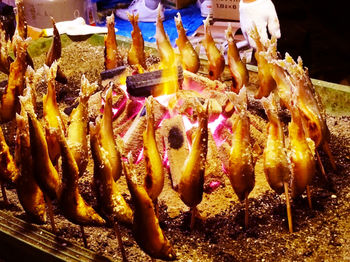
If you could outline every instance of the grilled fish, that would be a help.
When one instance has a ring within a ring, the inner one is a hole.
[[[8,84],[6,88],[4,93],[1,98],[1,105],[0,116],[1,122],[7,122],[14,119],[16,112],[20,107],[19,103],[18,96],[23,94],[24,84],[25,86],[25,74],[27,66],[27,62],[26,58],[27,50],[28,43],[20,38],[21,37],[14,36],[14,39],[18,38],[16,46],[17,46],[15,53],[16,57],[14,61],[10,66],[10,71],[8,80]]]
[[[315,153],[315,146],[314,142],[310,138],[306,137],[302,126],[302,119],[300,115],[299,108],[293,105],[292,104],[291,109],[292,119],[288,126],[289,133],[290,147],[290,157],[292,173],[292,197],[296,197],[302,194],[305,190],[307,186],[311,184],[312,181],[315,174],[315,161],[314,157]]]
[[[62,209],[65,217],[72,222],[76,224],[83,225],[96,225],[100,226],[105,225],[105,221],[83,198],[79,192],[78,186],[79,170],[77,164],[71,151],[67,143],[63,133],[61,129],[59,129],[57,134],[58,140],[62,154],[62,193],[59,199],[59,202]]]
[[[111,87],[107,90],[101,126],[101,144],[104,149],[108,152],[108,158],[112,168],[112,175],[115,181],[119,179],[122,173],[121,159],[120,154],[116,147],[116,143],[114,137],[112,122],[113,121],[112,104],[112,92],[113,92],[112,88],[112,84]]]
[[[128,224],[132,224],[133,214],[131,209],[118,189],[113,176],[113,171],[108,154],[110,153],[102,146],[101,140],[102,132],[100,119],[98,119],[95,127],[91,122],[90,125],[90,140],[92,157],[94,161],[94,178],[93,182],[97,197],[98,204],[104,215],[109,218],[110,222],[114,222],[116,220]]]
[[[124,173],[126,177],[128,186],[132,199],[135,208],[134,212],[133,233],[136,241],[143,251],[155,259],[172,260],[176,260],[176,255],[171,244],[164,234],[159,225],[159,221],[156,215],[152,199],[149,196],[144,187],[138,185],[134,180],[133,174],[134,166],[132,162],[128,164],[123,162]]]
[[[147,68],[146,63],[146,59],[144,49],[144,41],[141,30],[140,29],[138,25],[138,21],[139,15],[137,14],[128,14],[128,18],[131,23],[133,27],[133,31],[131,32],[132,42],[131,46],[128,53],[128,63],[131,65],[139,65],[143,67],[145,69]]]
[[[181,58],[182,64],[184,69],[189,71],[193,73],[197,73],[197,70],[198,72],[200,66],[200,62],[198,54],[193,47],[193,46],[186,36],[186,32],[183,26],[183,25],[180,13],[177,13],[177,17],[174,17],[175,22],[178,34],[178,38],[176,40],[176,45],[178,46]]]
[[[201,109],[198,110],[199,117],[199,124],[196,132],[194,136],[194,139],[191,150],[184,164],[181,177],[178,186],[178,191],[183,202],[188,206],[192,208],[196,207],[202,200],[205,169],[206,163],[206,159],[208,148],[208,113],[209,103],[207,102],[205,111]]]
[[[156,201],[162,190],[164,185],[164,173],[162,161],[157,145],[156,140],[154,122],[153,106],[152,102],[152,97],[146,99],[147,124],[146,129],[143,133],[143,145],[144,151],[143,151],[146,164],[147,173],[145,177],[145,182],[144,184],[147,192],[152,200]]]
[[[90,84],[83,74],[81,81],[81,90],[79,96],[79,103],[77,107],[73,109],[70,115],[69,121],[69,125],[67,128],[67,142],[77,164],[79,169],[80,176],[82,176],[85,170],[88,163],[88,140],[87,136],[88,132],[88,101],[90,97],[95,91],[97,88],[97,84]]]
[[[50,156],[53,164],[56,165],[60,154],[60,147],[57,141],[56,132],[52,132],[61,126],[63,127],[63,130],[65,130],[65,126],[57,103],[56,96],[55,85],[56,87],[56,75],[58,63],[54,62],[49,69],[46,66],[47,78],[47,93],[43,97],[43,114],[46,125],[46,138]]]
[[[106,36],[104,37],[105,49],[105,68],[106,70],[115,68],[123,63],[120,55],[118,49],[115,32],[115,23],[114,14],[112,13],[111,15],[106,17],[108,31]]]
[[[247,197],[254,187],[255,183],[254,170],[250,135],[250,122],[247,113],[247,98],[246,89],[244,86],[237,97],[233,92],[230,98],[232,103],[236,105],[237,113],[233,114],[233,123],[232,127],[233,133],[232,145],[229,158],[229,165],[228,172],[230,181],[232,186],[240,201],[243,201]]]
[[[31,150],[29,128],[28,117],[25,109],[23,103],[21,105],[21,113],[16,115],[17,128],[16,135],[16,139],[15,156],[17,165],[20,171],[20,174],[16,181],[16,188],[19,200],[23,208],[30,218],[34,220],[37,223],[41,224],[46,222],[46,208],[44,195],[37,182],[34,176],[34,165]],[[31,100],[35,100],[32,94],[35,93],[31,85],[27,85],[27,87],[24,91],[24,96],[23,100],[27,100],[29,104]],[[33,78],[34,73],[31,69],[29,77]]]
[[[278,117],[276,105],[275,101],[273,98],[272,93],[268,99],[263,97],[261,101],[269,120],[267,127],[267,138],[266,145],[264,149],[263,157],[264,163],[264,171],[268,182],[272,189],[279,194],[283,193],[284,189],[284,183],[288,183],[290,178],[289,176],[290,172],[284,137],[283,128],[281,123]]]
[[[60,59],[62,46],[61,45],[61,40],[60,35],[57,29],[54,19],[51,17],[52,22],[53,26],[53,39],[45,60],[45,64],[49,67],[55,62],[53,61],[57,61]],[[67,79],[63,72],[62,71],[58,65],[57,68],[56,80],[62,83],[67,83]]]
[[[209,77],[211,80],[215,80],[219,79],[225,67],[225,60],[223,55],[222,55],[217,47],[211,34],[209,23],[209,14],[205,21],[204,22],[204,30],[205,34],[204,38],[202,42],[203,45],[208,59],[209,65]]]
[[[60,198],[62,182],[60,177],[57,171],[53,165],[50,158],[49,153],[48,147],[44,133],[43,128],[34,112],[33,108],[27,100],[23,99],[22,102],[27,113],[29,125],[30,135],[30,143],[34,169],[33,173],[38,184],[43,192],[52,199]]]
[[[261,39],[258,32],[256,26],[252,32],[250,32],[250,35],[255,42],[257,46],[257,49],[255,53],[255,57],[257,62],[258,68],[259,89],[258,90],[255,95],[255,99],[259,99],[263,97],[267,97],[271,92],[273,90],[276,88],[276,83],[274,79],[271,74],[270,67],[268,62],[265,58],[262,52],[266,52],[268,47],[264,45],[267,43],[262,43]],[[277,39],[273,37],[272,41],[277,41]]]

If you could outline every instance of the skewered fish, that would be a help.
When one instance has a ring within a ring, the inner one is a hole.
[[[131,224],[133,219],[131,209],[117,188],[117,186],[113,176],[113,171],[108,154],[110,153],[103,146],[101,142],[102,131],[101,128],[101,120],[97,118],[95,127],[91,122],[90,125],[90,140],[92,156],[94,163],[94,180],[93,182],[97,197],[98,204],[103,213],[112,223],[116,220],[124,223]]]
[[[53,61],[57,61],[60,59],[62,46],[61,45],[61,40],[60,35],[56,26],[54,19],[51,17],[52,22],[53,26],[53,39],[45,60],[45,64],[49,67],[55,62]],[[57,67],[56,80],[62,83],[67,83],[67,79],[66,77],[58,65]]]
[[[229,98],[234,105],[237,112],[233,114],[232,118],[233,124],[232,123],[233,136],[229,159],[228,174],[231,185],[233,188],[240,201],[245,200],[245,225],[247,228],[249,219],[248,210],[248,195],[253,189],[255,184],[254,167],[250,134],[250,123],[247,111],[247,96],[246,89],[244,86],[238,95],[232,92]]]
[[[90,84],[83,74],[81,81],[81,88],[79,96],[79,103],[77,107],[73,109],[70,115],[69,121],[69,125],[67,128],[67,142],[77,164],[79,169],[80,176],[82,176],[85,170],[88,163],[88,140],[87,136],[88,132],[88,101],[90,97],[95,91],[97,88],[97,84]]]
[[[31,150],[29,128],[28,117],[22,102],[21,109],[21,113],[16,115],[17,128],[16,135],[16,141],[15,156],[17,165],[20,171],[20,174],[16,181],[16,188],[19,200],[23,208],[30,218],[31,218],[37,223],[46,223],[46,208],[44,195],[36,181],[34,175],[34,165]],[[35,99],[32,94],[36,92],[29,83],[24,91],[24,95],[22,101],[34,101]],[[34,78],[34,71],[29,66],[27,72],[27,78]]]
[[[294,88],[293,91],[296,96],[296,105],[299,109],[305,133],[309,137],[315,142],[316,148],[322,146],[325,151],[328,155],[334,169],[337,168],[332,154],[329,147],[330,132],[325,120],[326,119],[324,109],[321,100],[312,83],[307,70],[303,66],[301,58],[298,59],[298,63],[297,64],[287,52],[285,60],[288,72],[290,73]]]
[[[134,210],[133,233],[136,241],[141,248],[145,252],[153,258],[167,260],[176,260],[176,255],[171,244],[164,234],[159,225],[159,221],[156,215],[153,202],[146,191],[144,187],[138,185],[134,180],[134,176],[133,172],[135,169],[134,164],[131,162],[127,164],[123,162],[123,166],[124,172],[135,209]],[[129,161],[132,159],[129,156]]]
[[[65,132],[65,126],[57,103],[56,96],[55,85],[56,87],[56,75],[58,64],[57,62],[54,62],[49,69],[46,66],[47,78],[47,93],[43,97],[43,113],[44,119],[46,123],[46,137],[47,143],[49,150],[50,158],[55,166],[60,155],[60,147],[57,140],[56,133],[58,133],[53,131],[61,126]]]
[[[15,41],[17,47],[15,53],[16,57],[14,61],[10,66],[10,71],[8,80],[8,84],[5,90],[5,92],[2,96],[1,101],[1,105],[0,116],[1,122],[7,122],[11,120],[15,117],[16,111],[19,110],[19,103],[18,96],[22,95],[24,87],[25,82],[24,78],[27,66],[27,62],[26,58],[27,50],[28,43],[19,38]],[[14,35],[14,39],[18,38]]]
[[[209,77],[211,80],[215,80],[219,79],[225,67],[225,60],[223,55],[222,55],[217,47],[211,34],[209,23],[209,14],[205,21],[204,22],[204,30],[205,34],[204,38],[202,42],[203,45],[208,59],[209,65]]]
[[[268,99],[263,97],[261,101],[269,120],[267,127],[267,139],[266,144],[263,155],[264,159],[264,171],[268,182],[272,189],[280,195],[284,190],[284,183],[288,183],[290,173],[288,159],[287,157],[283,129],[282,125],[278,117],[276,103],[274,97],[271,93]]]
[[[27,22],[25,18],[24,5],[24,4],[23,0],[16,0],[16,27],[13,38],[12,39],[12,47],[15,53],[18,46],[18,41],[23,41],[20,39],[26,40],[28,36],[27,32],[28,30],[27,26]],[[27,64],[34,68],[34,65],[32,59],[27,51],[26,52],[26,60]]]
[[[11,47],[11,42],[10,40],[6,38],[6,32],[3,27],[3,24],[0,20],[0,71],[6,74],[9,74],[10,69],[10,65],[13,61],[11,57],[9,55],[9,51]]]
[[[105,101],[104,109],[101,124],[101,144],[104,149],[108,152],[107,156],[112,168],[112,175],[115,181],[119,179],[122,173],[121,159],[120,154],[116,147],[116,143],[114,138],[113,127],[112,123],[113,123],[112,100],[113,85],[112,83],[109,89],[108,89],[106,94]]]
[[[156,140],[154,123],[153,104],[153,100],[151,96],[146,100],[147,124],[146,129],[143,134],[143,139],[144,157],[146,164],[146,168],[147,172],[145,178],[145,188],[151,199],[155,202],[160,194],[163,188],[164,184],[164,173],[162,161],[157,145]]]
[[[315,174],[315,161],[314,157],[315,153],[315,145],[313,141],[305,135],[302,125],[302,119],[299,110],[299,108],[292,104],[291,109],[292,119],[288,126],[289,133],[290,149],[290,158],[292,170],[292,198],[296,197],[300,195],[305,191],[306,187],[310,185],[312,181]]]
[[[59,144],[61,148],[62,155],[62,193],[59,199],[60,205],[66,218],[72,222],[83,226],[86,225],[96,225],[101,226],[105,224],[105,220],[85,201],[79,192],[78,186],[79,170],[77,164],[71,151],[67,143],[63,133],[60,128],[57,135]]]
[[[178,46],[181,58],[183,68],[193,73],[195,73],[199,70],[200,64],[200,62],[198,54],[193,47],[193,46],[186,36],[186,32],[183,26],[183,25],[180,13],[177,13],[177,17],[174,17],[175,22],[178,34],[178,38],[176,40],[176,45]]]
[[[280,195],[284,190],[285,192],[287,209],[287,213],[288,223],[290,234],[293,230],[291,208],[289,200],[289,194],[288,185],[290,178],[290,171],[287,153],[286,152],[283,129],[282,125],[278,117],[277,109],[275,99],[272,92],[268,98],[262,98],[261,101],[269,120],[267,128],[267,138],[266,145],[264,149],[263,158],[264,162],[264,171],[268,182],[271,188]]]
[[[247,197],[254,187],[255,182],[251,143],[250,134],[250,122],[247,113],[247,98],[246,89],[244,86],[241,90],[238,96],[233,93],[230,95],[230,99],[233,103],[237,111],[232,117],[233,122],[232,126],[233,134],[232,145],[230,153],[228,173],[231,184],[240,201],[244,201]]]
[[[132,42],[131,46],[128,53],[128,61],[129,65],[139,65],[143,67],[145,69],[147,68],[146,63],[146,61],[144,49],[144,41],[141,30],[140,29],[138,25],[139,14],[128,14],[128,18],[133,27],[133,31],[131,32]]]
[[[162,8],[159,4],[158,10],[158,14],[156,22],[156,35],[155,35],[157,47],[159,54],[162,66],[164,69],[176,67],[176,58],[175,53],[168,37],[165,31],[162,19],[161,12],[161,8]]]
[[[120,55],[118,49],[115,32],[115,23],[114,14],[112,13],[111,15],[106,17],[108,31],[104,38],[105,48],[105,68],[106,70],[116,68],[116,67],[121,65],[122,64],[122,60]]]
[[[234,40],[234,35],[232,31],[232,26],[230,22],[226,31],[225,30],[226,35],[226,39],[228,42],[228,48],[227,55],[228,63],[231,74],[233,78],[233,84],[232,89],[235,93],[239,93],[239,92],[242,87],[247,85],[249,80],[249,75],[247,69],[245,65],[242,61],[239,54],[236,44]]]
[[[202,200],[203,192],[204,176],[205,172],[206,160],[208,148],[208,112],[209,104],[210,103],[206,102],[205,110],[202,109],[200,103],[198,106],[199,124],[194,136],[193,144],[192,145],[191,150],[185,162],[182,170],[182,174],[178,186],[178,191],[182,200],[186,205],[192,209],[192,214],[191,229],[193,226],[194,220],[194,216],[196,213],[196,207]]]
[[[15,162],[8,146],[5,139],[1,126],[0,127],[0,180],[5,181],[9,181],[14,182],[17,180],[19,172],[17,166]]]
[[[61,179],[57,171],[53,165],[50,158],[49,154],[48,147],[42,126],[38,120],[36,115],[34,112],[33,107],[29,101],[24,99],[20,102],[22,102],[27,113],[28,117],[29,126],[30,134],[30,139],[31,151],[33,159],[34,171],[35,178],[42,191],[52,199],[59,198],[61,193],[61,189],[62,183]]]
[[[255,95],[255,99],[259,99],[263,97],[267,97],[271,92],[273,90],[276,88],[276,83],[273,78],[270,71],[270,67],[268,62],[265,58],[263,54],[263,52],[267,52],[267,44],[262,42],[257,29],[256,26],[253,31],[250,32],[250,35],[255,42],[257,46],[257,49],[255,53],[255,57],[257,62],[258,68],[259,89],[258,90]],[[274,38],[270,40],[272,41],[272,43],[278,39]]]

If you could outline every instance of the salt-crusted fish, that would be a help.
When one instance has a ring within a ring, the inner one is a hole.
[[[203,40],[202,41],[208,60],[209,64],[209,77],[212,81],[213,80],[219,79],[225,67],[225,61],[224,57],[221,53],[217,47],[213,38],[211,34],[209,23],[209,14],[205,21],[204,22],[204,29],[205,35]]]

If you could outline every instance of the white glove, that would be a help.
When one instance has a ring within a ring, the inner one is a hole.
[[[242,32],[244,36],[248,41],[251,47],[256,48],[256,44],[254,40],[249,36],[249,33],[254,27],[255,24],[262,41],[264,42],[268,39],[267,30],[267,26],[271,36],[278,38],[281,36],[279,22],[276,12],[275,8],[271,0],[258,0],[249,3],[245,3],[241,0],[239,8],[240,14],[240,24]]]

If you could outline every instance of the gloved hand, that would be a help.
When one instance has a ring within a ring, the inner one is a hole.
[[[260,36],[264,43],[268,38],[267,31],[267,26],[271,36],[278,38],[281,36],[279,22],[274,5],[271,0],[257,0],[253,2],[245,3],[241,0],[239,9],[240,13],[240,23],[242,32],[244,36],[248,41],[251,47],[256,48],[256,44],[254,40],[249,36],[249,32],[254,29],[254,25],[256,25]]]

